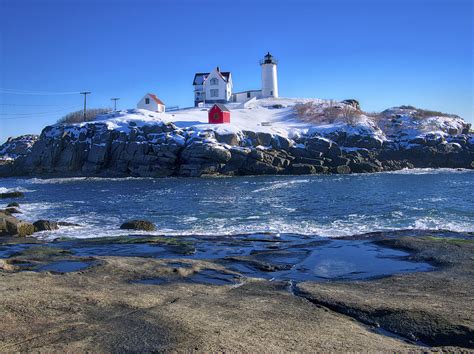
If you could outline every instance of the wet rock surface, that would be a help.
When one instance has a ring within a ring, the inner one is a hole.
[[[24,197],[24,193],[19,191],[10,191],[12,192],[8,192],[0,193],[0,199],[4,199],[17,198]]]
[[[155,231],[156,230],[156,226],[151,222],[147,220],[131,220],[124,222],[120,227],[120,229],[133,230],[151,231]]]
[[[439,231],[433,232],[407,230],[394,233],[379,233],[363,235],[356,240],[317,240],[299,236],[247,235],[211,238],[191,237],[186,240],[172,237],[134,236],[94,240],[18,243],[18,239],[6,239],[0,247],[3,315],[10,320],[1,324],[0,349],[5,350],[141,350],[301,350],[418,351],[430,346],[450,350],[473,348],[473,309],[465,304],[472,302],[473,280],[472,268],[473,235]],[[195,250],[187,255],[169,246],[177,246],[181,241]],[[373,271],[356,273],[367,267],[380,270],[381,265],[389,265],[390,271],[383,271],[373,277]],[[404,274],[390,262],[414,266]],[[353,262],[347,269],[340,264],[341,259]],[[365,259],[376,250],[380,253],[375,258]],[[304,276],[297,279],[297,274],[311,274],[311,280]],[[259,268],[258,264],[269,264],[274,268]],[[415,268],[430,263],[429,268]],[[358,253],[361,260],[353,260]]]
[[[32,235],[35,231],[33,224],[21,220],[13,216],[11,212],[5,211],[0,211],[0,236],[14,236],[23,237]]]
[[[474,312],[472,306],[466,305],[472,302],[472,294],[474,290],[474,271],[472,255],[474,244],[473,239],[443,238],[435,236],[413,237],[408,236],[392,239],[383,239],[375,242],[388,247],[414,252],[411,259],[427,261],[442,268],[435,272],[400,275],[364,282],[340,282],[317,284],[305,283],[298,286],[299,294],[312,302],[357,319],[362,322],[380,327],[414,341],[420,341],[430,346],[457,346],[474,349]]]
[[[54,221],[46,220],[39,220],[33,223],[35,230],[35,232],[42,231],[51,231],[59,229],[58,223]]]

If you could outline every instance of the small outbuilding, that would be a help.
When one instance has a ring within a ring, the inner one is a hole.
[[[230,123],[230,112],[228,108],[224,105],[219,103],[217,103],[213,105],[213,106],[208,112],[208,123],[211,124],[215,124]]]
[[[165,112],[165,105],[156,95],[151,93],[148,93],[138,102],[137,107],[139,109],[144,109],[156,112],[161,113]]]

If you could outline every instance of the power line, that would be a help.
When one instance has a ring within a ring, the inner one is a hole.
[[[72,106],[65,106],[62,108],[57,110],[45,112],[41,112],[35,113],[37,112],[19,113],[10,113],[0,112],[0,115],[26,115],[45,114],[52,113],[56,112],[79,107],[76,105]]]
[[[35,105],[37,104],[16,104],[0,103],[0,106],[4,106],[21,107],[63,107],[60,105],[56,105],[58,104],[53,105],[41,104]]]
[[[14,89],[4,88],[0,88],[0,93],[4,94],[21,95],[72,95],[81,93],[77,91],[73,92],[56,92],[48,91],[28,90]]]
[[[0,116],[10,116],[10,118],[1,118],[2,120],[5,119],[9,119],[24,118],[41,115],[46,115],[68,111],[72,109],[80,109],[80,106],[74,105],[76,106],[65,107],[61,109],[52,111],[45,112],[25,113],[0,113]],[[15,116],[16,117],[11,117],[11,116]]]

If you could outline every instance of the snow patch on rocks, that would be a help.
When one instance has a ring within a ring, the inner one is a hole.
[[[24,135],[14,138],[9,138],[4,144],[0,145],[0,160],[6,161],[10,161],[27,154],[30,152],[34,144],[39,138],[37,135]]]

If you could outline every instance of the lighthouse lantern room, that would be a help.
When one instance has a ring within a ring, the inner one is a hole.
[[[262,70],[262,97],[278,97],[277,69],[277,60],[268,52],[260,62]]]

